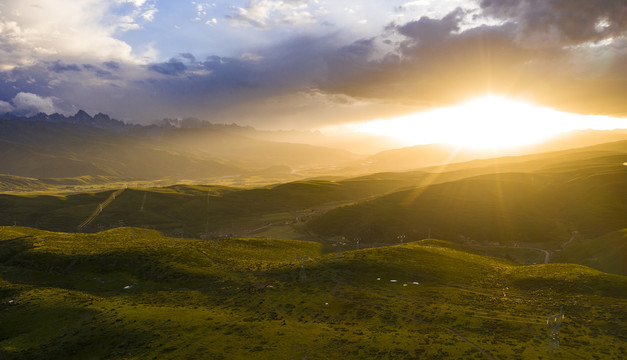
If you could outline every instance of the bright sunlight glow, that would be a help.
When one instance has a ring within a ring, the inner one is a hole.
[[[521,102],[494,96],[485,96],[460,105],[389,119],[379,119],[367,122],[346,124],[326,130],[343,132],[347,131],[373,134],[395,138],[404,146],[437,143],[453,145],[464,148],[491,149],[505,148],[538,143],[560,133],[576,130],[594,129],[599,130],[607,130],[627,128],[627,120],[597,115],[582,115],[562,112],[547,108],[538,107]]]

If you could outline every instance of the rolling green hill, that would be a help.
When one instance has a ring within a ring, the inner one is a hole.
[[[404,234],[410,239],[423,239],[430,233],[437,237],[456,241],[460,239],[507,244],[518,242],[558,244],[568,240],[572,231],[577,230],[587,237],[596,237],[626,227],[625,216],[627,212],[627,169],[623,164],[627,157],[627,142],[623,141],[589,148],[509,159],[498,159],[455,165],[451,171],[441,174],[445,179],[466,174],[470,177],[408,189],[374,199],[334,209],[308,223],[308,229],[324,236],[343,236],[350,239],[358,237],[367,241],[396,242],[397,235]]]
[[[198,186],[178,185],[164,188],[148,189],[128,189],[118,198],[103,210],[91,227],[86,230],[98,230],[97,224],[118,226],[120,221],[132,226],[152,226],[168,232],[181,232],[195,236],[199,233],[208,231],[235,232],[239,229],[253,229],[277,222],[302,222],[326,209],[344,203],[379,195],[402,188],[422,183],[429,175],[425,173],[416,173],[395,179],[372,176],[335,182],[322,180],[299,181],[261,188],[250,189],[219,186]],[[0,195],[0,225],[21,224],[56,231],[72,231],[98,207],[113,191],[91,194],[79,194],[48,196]]]
[[[0,234],[0,355],[4,359],[182,359],[292,359],[367,358],[400,359],[426,358],[503,359],[550,359],[556,356],[547,351],[548,337],[547,317],[562,308],[565,315],[560,328],[560,347],[563,358],[625,358],[627,277],[607,274],[583,266],[562,264],[518,266],[510,262],[463,252],[453,243],[430,240],[389,247],[355,250],[327,254],[319,243],[284,240],[241,239],[210,241],[169,238],[155,231],[133,228],[121,228],[95,234],[54,233],[20,227],[1,227]]]
[[[570,239],[573,231],[577,231],[588,240],[625,228],[625,214],[627,210],[627,167],[623,165],[627,150],[627,142],[618,142],[581,149],[552,153],[450,165],[450,171],[437,172],[417,171],[402,173],[380,173],[337,181],[321,180],[298,181],[251,189],[210,185],[179,185],[162,188],[128,188],[98,214],[82,231],[93,232],[119,226],[131,226],[157,229],[178,237],[206,238],[236,236],[245,237],[251,236],[314,240],[330,244],[342,236],[349,242],[388,244],[398,242],[398,236],[404,234],[407,241],[436,237],[463,243],[512,245],[522,243],[530,247],[554,251]],[[0,225],[21,225],[56,231],[75,231],[114,191],[60,195],[14,195],[0,194]],[[513,250],[501,255],[526,263],[543,262],[545,258],[535,250]],[[80,184],[107,181],[104,177],[75,178]],[[597,263],[584,262],[583,258],[575,257],[570,261],[597,267]],[[39,181],[55,186],[55,179]]]
[[[47,190],[51,188],[45,184],[37,179],[33,178],[24,177],[8,175],[0,174],[0,192],[5,191],[32,191]]]
[[[560,262],[565,262],[583,264],[607,272],[619,274],[627,276],[627,229],[621,229],[593,239],[586,239],[580,236],[574,237],[571,242],[565,245],[561,251],[555,254],[554,260]]]
[[[377,199],[332,210],[307,224],[311,230],[326,236],[339,235],[351,238],[358,237],[369,241],[373,240],[395,242],[398,234],[405,234],[411,238],[425,238],[429,229],[439,237],[456,241],[460,237],[475,239],[480,242],[496,242],[507,244],[518,242],[550,243],[568,240],[571,231],[578,230],[589,236],[598,236],[625,226],[625,215],[627,207],[627,192],[624,186],[627,181],[627,169],[621,173],[599,174],[563,182],[552,182],[553,178],[545,175],[517,174],[506,174],[485,176],[412,189],[388,195]]]
[[[87,175],[78,177],[66,178],[46,178],[40,179],[0,174],[0,192],[24,194],[34,194],[41,193],[50,194],[86,192],[101,188],[118,188],[132,181],[131,179],[106,176],[95,176]],[[158,181],[142,182],[142,183],[157,184]],[[140,183],[134,181],[132,183]]]

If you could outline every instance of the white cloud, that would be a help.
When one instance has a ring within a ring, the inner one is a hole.
[[[0,54],[4,69],[32,64],[40,61],[55,60],[61,58],[76,61],[104,61],[113,59],[124,62],[141,63],[141,58],[134,56],[130,45],[116,37],[117,33],[141,28],[137,21],[152,21],[158,10],[152,2],[145,0],[117,0],[112,2],[97,0],[78,0],[63,2],[56,0],[4,0],[2,6],[0,16]],[[119,7],[125,3],[130,3],[134,7],[131,11]]]
[[[156,43],[152,42],[148,44],[147,44],[144,50],[141,52],[140,57],[144,63],[149,63],[157,61],[159,57],[159,53],[158,52],[155,48],[155,44]]]
[[[145,0],[118,0],[118,2],[125,3],[131,3],[137,7],[141,7],[147,1]]]
[[[41,97],[33,93],[19,92],[12,100],[16,112],[22,114],[29,116],[33,115],[37,113],[42,112],[48,114],[56,112],[52,97]]]
[[[153,8],[146,11],[142,14],[142,18],[147,21],[152,22],[154,19],[155,14],[159,11],[157,10],[159,9]]]
[[[243,60],[251,62],[258,62],[262,60],[263,60],[263,56],[258,55],[258,54],[247,52],[245,53],[244,53],[239,57]]]
[[[207,10],[213,7],[217,7],[215,3],[200,3],[192,2],[192,5],[195,5],[196,11],[196,16],[193,21],[199,21],[203,19],[204,17],[208,15]],[[213,19],[208,19],[210,20],[205,21],[205,24],[209,24],[211,23]]]
[[[250,0],[245,7],[231,7],[232,14],[226,17],[231,24],[242,26],[250,26],[260,28],[268,28],[280,25],[295,25],[307,23],[314,23],[319,20],[310,12],[310,6],[307,0],[294,1],[270,0]]]
[[[13,107],[9,102],[3,101],[0,100],[0,114],[2,114],[13,111]]]

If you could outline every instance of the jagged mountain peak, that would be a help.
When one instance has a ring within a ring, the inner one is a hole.
[[[85,111],[81,109],[73,116],[76,118],[82,118],[87,117],[91,118],[91,116]]]
[[[128,125],[121,121],[110,117],[109,115],[103,113],[99,113],[92,117],[85,110],[79,109],[75,115],[67,116],[57,113],[49,115],[43,113],[39,113],[30,117],[18,116],[8,113],[1,117],[9,121],[10,119],[29,122],[65,123],[75,124],[99,128],[116,131],[124,131],[129,127],[135,127],[132,125]]]

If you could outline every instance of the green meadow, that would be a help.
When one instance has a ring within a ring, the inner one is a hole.
[[[42,180],[4,176],[3,184],[17,191],[0,194],[0,359],[555,359],[619,359],[627,357],[627,272],[625,259],[627,234],[627,167],[623,165],[627,141],[559,152],[483,160],[399,173],[379,173],[349,178],[302,180],[258,187],[180,184],[161,187],[124,186],[111,177],[72,178],[74,190],[65,188],[70,179]],[[560,327],[559,354],[549,342],[548,317],[561,311],[565,314]]]
[[[158,231],[127,227],[89,234],[47,232],[23,227],[1,227],[0,232],[0,354],[3,359],[321,359],[339,358],[356,359],[480,359],[625,358],[627,278],[571,264],[521,266],[509,261],[470,253],[447,241],[425,240],[393,246],[361,249],[337,249],[306,241],[237,238],[205,240],[166,237]],[[560,355],[547,350],[549,334],[546,318],[562,309],[565,315],[560,328]]]

